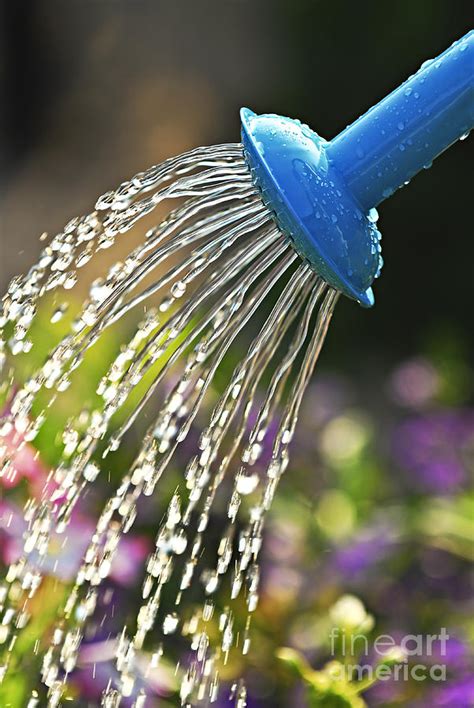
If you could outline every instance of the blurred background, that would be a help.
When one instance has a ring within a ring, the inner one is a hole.
[[[263,586],[247,673],[251,706],[360,705],[348,695],[317,696],[277,655],[281,647],[292,646],[318,671],[326,670],[331,610],[344,595],[356,596],[360,622],[370,613],[375,634],[437,633],[444,626],[450,635],[447,682],[385,682],[363,694],[368,706],[472,706],[474,687],[468,672],[471,635],[468,562],[473,547],[470,478],[474,465],[473,351],[474,333],[472,322],[474,242],[469,231],[472,139],[456,145],[380,208],[385,267],[375,289],[376,307],[368,312],[347,300],[339,302],[313,384],[305,400],[290,467],[274,504],[263,555]],[[237,141],[239,133],[238,107],[298,117],[329,139],[419,67],[468,30],[473,7],[459,0],[398,0],[394,3],[302,0],[172,0],[39,0],[33,3],[2,2],[1,143],[0,289],[3,293],[12,276],[27,269],[39,253],[41,232],[56,233],[73,215],[89,212],[97,196],[145,167],[198,145]],[[96,705],[102,686],[86,677],[86,667],[76,678],[78,705]],[[155,690],[155,705],[175,705],[172,679],[166,676]],[[17,505],[38,472],[34,454],[22,488],[5,490]],[[126,610],[136,562],[118,582]],[[137,537],[137,558],[143,558],[141,542],[153,537],[152,513]],[[39,449],[45,466],[54,462],[54,453]],[[357,629],[359,622],[348,616],[348,626]],[[6,540],[2,560],[10,558]]]

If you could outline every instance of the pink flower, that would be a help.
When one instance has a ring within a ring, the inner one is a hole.
[[[64,534],[52,533],[48,553],[40,565],[44,573],[61,579],[65,582],[72,581],[76,575],[95,528],[94,520],[75,510]],[[143,537],[123,535],[112,563],[110,577],[121,585],[132,585],[150,550],[149,541]],[[3,561],[7,564],[14,562],[22,555],[23,537],[27,527],[22,510],[14,504],[0,501],[0,552]]]
[[[14,429],[0,437],[0,485],[8,488],[15,487],[23,478],[27,480],[36,488],[44,486],[47,476],[47,471],[39,459],[39,454],[34,447],[25,441],[23,435]]]

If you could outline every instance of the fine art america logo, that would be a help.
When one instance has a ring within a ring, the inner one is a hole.
[[[353,681],[362,681],[366,682],[394,680],[399,681],[424,681],[428,679],[435,681],[446,681],[446,663],[433,663],[436,657],[437,662],[446,655],[449,636],[445,628],[441,628],[439,634],[408,634],[396,639],[388,634],[381,634],[369,641],[365,634],[347,634],[338,627],[333,627],[329,633],[331,655],[343,657],[343,661],[337,666],[342,678]]]

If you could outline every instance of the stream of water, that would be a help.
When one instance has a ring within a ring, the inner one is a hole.
[[[153,496],[208,399],[211,411],[162,518],[157,518],[155,545],[144,567],[141,600],[134,618],[116,638],[116,666],[119,678],[104,691],[101,705],[114,708],[134,694],[137,655],[146,646],[151,667],[167,652],[167,638],[181,635],[187,660],[178,667],[182,705],[211,704],[219,693],[221,669],[232,652],[248,653],[251,640],[251,619],[259,598],[259,557],[265,520],[280,479],[286,468],[301,400],[316,363],[338,296],[304,263],[275,224],[253,183],[239,143],[198,149],[151,168],[99,198],[92,214],[70,221],[62,232],[45,241],[39,260],[24,277],[14,278],[2,302],[0,355],[5,381],[11,382],[10,401],[0,425],[2,437],[12,436],[18,447],[33,442],[88,353],[111,325],[137,312],[134,333],[105,369],[97,390],[101,404],[92,410],[85,408],[64,421],[61,462],[51,471],[41,496],[31,499],[23,510],[28,524],[22,557],[10,567],[1,587],[3,655],[0,678],[8,673],[16,640],[28,626],[31,604],[43,581],[45,560],[53,532],[67,537],[72,512],[99,475],[106,475],[108,459],[125,443],[128,431],[143,418],[149,423],[133,462],[104,504],[68,597],[58,613],[50,646],[35,644],[43,665],[28,706],[59,706],[68,692],[68,679],[75,668],[79,650],[122,538],[134,525],[143,498]],[[89,294],[67,334],[54,346],[41,367],[19,387],[14,378],[14,359],[36,344],[28,335],[42,300],[53,293],[62,299],[50,315],[52,323],[62,320],[67,308],[67,291],[75,286],[80,271],[99,251],[113,246],[117,238],[166,199],[178,199],[178,206],[157,226],[150,229],[140,245],[90,286]],[[211,562],[204,552],[207,531],[217,497],[225,504],[227,520]],[[246,353],[219,388],[215,383],[235,342],[255,330],[259,332],[247,338]],[[230,695],[238,708],[246,706],[246,684],[237,680]],[[113,422],[143,380],[147,385],[116,426]],[[228,603],[216,621],[215,593],[226,591]],[[246,603],[245,625],[236,624],[234,605]],[[2,476],[12,475],[12,461],[4,449]],[[263,473],[259,463],[264,445],[272,451]],[[147,703],[143,689],[133,700],[137,708]],[[41,411],[32,412],[39,397],[46,402]]]

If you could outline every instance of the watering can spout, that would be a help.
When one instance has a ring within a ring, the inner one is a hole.
[[[364,211],[376,206],[423,169],[430,167],[433,160],[454,142],[468,134],[474,124],[474,29],[435,59],[426,61],[416,73],[332,140],[326,150],[328,158],[343,177],[345,184]]]
[[[424,168],[429,167],[434,159],[454,142],[467,135],[474,125],[474,31],[470,31],[436,59],[425,62],[417,73],[329,142],[299,121],[272,114],[257,115],[248,109],[241,110],[242,140],[247,161],[265,204],[270,208],[279,227],[288,235],[297,251],[326,282],[367,308],[373,305],[372,282],[379,276],[383,262],[375,207]]]

